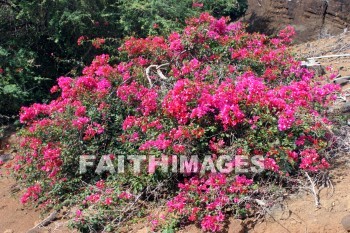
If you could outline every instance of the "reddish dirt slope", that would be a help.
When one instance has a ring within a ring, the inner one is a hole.
[[[34,223],[39,220],[39,213],[33,209],[25,207],[19,202],[18,198],[16,198],[12,195],[11,188],[16,183],[6,175],[0,175],[0,231],[1,233],[7,230],[12,230],[15,232],[25,232],[34,226]],[[9,233],[12,231],[8,231]]]

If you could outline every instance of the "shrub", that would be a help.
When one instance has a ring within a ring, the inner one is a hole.
[[[229,16],[232,21],[242,16],[245,12],[247,8],[247,0],[220,0],[216,1],[206,0],[197,1],[189,0],[184,0],[180,1],[170,0],[147,1],[143,0],[121,0],[119,6],[121,28],[124,35],[134,35],[143,37],[151,35],[168,35],[169,33],[183,29],[185,23],[185,19],[190,17],[197,16],[202,12],[208,12],[218,17],[225,16]]]
[[[0,96],[1,100],[0,105],[0,115],[4,115],[8,117],[13,115],[17,115],[20,108],[23,104],[29,104],[32,100],[42,98],[44,102],[48,97],[39,91],[39,86],[43,85],[48,80],[40,76],[36,76],[34,71],[35,67],[34,61],[36,57],[33,53],[25,49],[20,49],[15,52],[12,50],[7,50],[0,45]]]
[[[144,167],[136,175],[128,168],[123,175],[103,173],[98,175],[91,168],[84,174],[79,173],[79,155],[94,155],[98,159],[106,155],[116,164],[116,156],[139,155],[155,155],[158,159],[165,155],[173,155],[171,163],[179,156],[198,155],[201,160],[208,154],[216,162],[220,155],[232,155],[232,167],[240,166],[234,156],[242,155],[252,158],[255,154],[264,156],[265,173],[280,176],[293,175],[301,169],[312,172],[327,168],[329,164],[324,153],[328,146],[330,121],[326,117],[326,109],[332,102],[339,87],[329,83],[327,77],[317,77],[295,60],[288,47],[294,34],[293,28],[288,27],[275,38],[269,38],[260,34],[248,34],[241,23],[228,23],[226,18],[216,19],[207,13],[187,21],[187,27],[180,33],[174,32],[167,37],[153,36],[142,39],[130,38],[120,48],[120,63],[113,65],[108,63],[110,57],[106,55],[97,56],[90,66],[84,68],[82,75],[76,78],[61,77],[51,90],[60,96],[48,104],[36,104],[21,109],[20,121],[27,126],[21,133],[21,146],[14,165],[15,176],[28,188],[21,202],[33,201],[47,207],[59,207],[63,205],[75,205],[79,206],[73,225],[83,231],[96,230],[113,230],[124,221],[147,212],[139,200],[151,200],[157,198],[156,193],[165,193],[168,199],[168,214],[162,219],[172,226],[179,222],[196,222],[206,231],[220,231],[228,214],[244,215],[250,207],[249,199],[244,198],[259,187],[253,178],[253,171],[243,175],[231,173],[217,173],[207,168],[204,161],[200,166],[202,173],[175,174],[158,168],[150,173]],[[158,228],[158,221],[152,221],[153,227]],[[132,163],[128,160],[125,168],[132,167]],[[178,193],[174,196],[171,190],[178,189]]]
[[[51,1],[31,0],[26,1],[16,0],[5,0],[0,2],[0,72],[0,79],[5,81],[0,83],[0,96],[3,100],[0,107],[0,114],[12,115],[18,113],[20,106],[36,102],[46,103],[49,96],[48,90],[58,76],[67,74],[74,75],[80,73],[85,64],[91,63],[94,56],[102,53],[117,54],[116,48],[120,46],[120,41],[127,36],[146,36],[157,33],[165,34],[172,30],[178,30],[184,27],[186,17],[196,16],[201,12],[208,11],[220,15],[229,15],[234,19],[242,15],[247,7],[246,0],[239,0],[203,1],[203,6],[192,7],[193,0],[171,1],[146,1],[142,0],[120,1],[101,0],[95,1],[87,0],[79,1],[73,0]],[[10,100],[14,105],[5,105]],[[77,43],[79,37],[84,39]]]

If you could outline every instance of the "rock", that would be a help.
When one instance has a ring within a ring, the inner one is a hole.
[[[325,74],[326,74],[324,66],[323,66],[318,62],[312,59],[308,59],[308,61],[303,61],[302,60],[301,65],[303,68],[307,68],[310,69],[314,71],[316,75],[321,76]]]
[[[341,107],[341,111],[342,113],[346,113],[350,112],[350,103],[346,103]]]
[[[11,229],[7,229],[3,232],[6,233],[14,233],[14,230]]]
[[[320,63],[315,61],[316,60],[310,60],[308,61],[303,61],[301,62],[301,66],[304,68],[312,68],[317,69],[322,66],[321,65]]]
[[[295,27],[297,34],[297,42],[304,42],[328,36],[344,33],[344,29],[348,28],[350,23],[350,14],[349,16],[350,6],[348,0],[305,0],[301,1],[295,0],[265,0],[261,1],[253,0],[248,0],[248,9],[244,20],[248,22],[250,25],[249,29],[256,32],[257,31],[270,35],[279,33],[278,31],[288,25],[291,25]]]
[[[13,156],[9,154],[4,154],[0,155],[0,161],[2,162],[6,162],[13,159]]]
[[[341,221],[341,223],[346,231],[350,231],[350,215],[346,215]]]
[[[289,218],[291,214],[291,211],[287,209],[286,208],[283,204],[279,203],[277,203],[272,206],[267,208],[266,210],[268,214],[267,218],[271,218],[273,220],[285,220]]]
[[[15,145],[17,144],[19,139],[16,134],[17,133],[14,133],[10,135],[7,140],[7,144],[11,145]]]
[[[228,228],[228,233],[243,233],[245,232],[244,227],[243,221],[238,219],[231,218],[230,221]]]
[[[321,65],[315,65],[317,66],[310,67],[315,73],[316,75],[321,76],[326,74],[325,69],[325,67]]]

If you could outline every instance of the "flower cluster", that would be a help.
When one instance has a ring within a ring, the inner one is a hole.
[[[97,49],[101,48],[101,46],[105,43],[105,39],[103,38],[96,38],[92,40],[92,45]]]
[[[72,225],[77,227],[87,221],[90,222],[98,221],[96,222],[102,221],[96,225],[103,227],[105,222],[111,222],[114,218],[118,211],[115,211],[114,207],[119,206],[126,205],[133,202],[135,198],[132,194],[127,191],[121,191],[119,187],[112,187],[115,185],[112,183],[108,183],[103,180],[100,180],[83,191],[80,195],[82,199],[81,203],[79,203],[79,209],[76,211],[74,220]],[[95,214],[96,211],[100,211],[98,215]]]
[[[251,188],[252,180],[248,179],[244,176],[228,177],[223,174],[210,174],[206,177],[194,177],[184,183],[179,183],[180,193],[167,203],[168,211],[175,212],[183,218],[187,218],[188,221],[193,222],[199,222],[203,230],[211,232],[216,232],[222,230],[223,224],[226,218],[225,214],[225,210],[230,209],[237,209],[241,207],[244,202],[244,196],[250,192]]]
[[[35,201],[36,200],[37,200],[41,191],[41,186],[38,184],[36,184],[30,187],[28,187],[28,188],[24,194],[23,195],[21,199],[21,201],[23,204],[28,202],[30,198],[31,199]]]
[[[84,41],[88,39],[88,38],[84,36],[80,36],[77,41],[77,45],[80,46],[82,45]]]
[[[322,153],[327,146],[328,128],[332,125],[326,117],[326,109],[334,99],[339,86],[327,82],[327,77],[316,77],[312,71],[301,67],[288,48],[295,30],[289,26],[275,38],[270,39],[264,35],[247,33],[241,23],[228,23],[226,18],[216,19],[205,12],[197,18],[189,19],[183,33],[174,32],[166,38],[154,36],[140,39],[131,37],[119,48],[120,62],[116,64],[109,64],[110,56],[106,54],[96,56],[91,65],[84,68],[80,77],[60,77],[51,91],[60,97],[46,104],[34,104],[21,110],[20,121],[27,126],[21,133],[22,143],[14,165],[15,175],[29,187],[22,200],[50,199],[50,203],[58,204],[63,200],[62,193],[68,198],[74,193],[86,193],[80,210],[76,216],[80,223],[89,221],[84,213],[90,208],[110,209],[113,204],[117,207],[141,190],[147,190],[168,175],[157,169],[151,175],[144,171],[136,175],[114,176],[110,174],[95,175],[92,170],[84,175],[78,173],[80,155],[93,154],[98,159],[107,154],[152,154],[198,155],[203,156],[209,153],[214,160],[220,155],[264,156],[264,168],[282,176],[303,169],[315,172],[330,166]],[[172,181],[179,182],[179,192],[168,204],[168,211],[174,213],[187,221],[199,223],[205,231],[220,231],[228,213],[236,212],[249,206],[243,198],[251,189],[253,182],[249,177],[226,174],[215,174],[207,173],[200,177],[196,174],[187,174],[187,181],[181,175]],[[103,182],[96,183],[96,176],[101,179],[113,177],[123,189],[117,190]],[[121,192],[130,189],[136,190],[134,194]],[[100,46],[104,41],[100,40],[95,46]]]

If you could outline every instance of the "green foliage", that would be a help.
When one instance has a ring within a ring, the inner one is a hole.
[[[151,35],[160,33],[167,33],[175,29],[179,29],[183,25],[186,18],[191,16],[195,13],[192,8],[191,10],[192,0],[179,1],[173,0],[148,1],[146,0],[121,0],[119,8],[121,15],[120,24],[121,22],[122,29],[125,34],[129,32],[136,35],[143,36]]]
[[[204,9],[209,12],[213,15],[217,17],[224,16],[228,16],[233,20],[243,15],[248,7],[247,2],[248,1],[242,0],[218,0],[214,1],[210,0],[204,0],[202,1]]]
[[[206,0],[195,2],[192,0],[184,0],[180,1],[174,0],[120,0],[119,10],[121,15],[120,22],[124,35],[133,34],[140,36],[167,34],[172,31],[181,29],[184,25],[186,18],[197,16],[203,11],[207,11],[216,17],[227,16],[234,20],[238,17],[243,15],[247,7],[247,4],[245,0],[220,0],[218,1]]]
[[[91,61],[94,55],[104,52],[111,54],[117,54],[117,49],[122,38],[132,35],[140,37],[156,34],[166,34],[174,30],[181,29],[184,25],[186,18],[194,16],[203,11],[208,11],[217,16],[225,15],[234,18],[243,14],[246,7],[246,0],[225,0],[215,1],[205,0],[198,3],[203,3],[203,7],[194,7],[192,0],[175,1],[155,0],[150,1],[140,0],[122,0],[118,1],[106,0],[99,0],[95,1],[89,0],[30,0],[26,1],[16,0],[6,0],[0,2],[0,72],[0,95],[1,99],[0,106],[0,114],[12,115],[17,113],[21,105],[27,105],[32,102],[46,102],[48,89],[54,82],[57,77],[70,74],[75,75],[80,72],[83,66]],[[101,48],[96,48],[90,43],[84,43],[82,47],[77,45],[77,39],[82,35],[91,43],[96,37],[106,38],[106,42]]]
[[[21,48],[16,51],[9,49],[7,50],[0,46],[0,63],[4,68],[0,75],[0,99],[1,97],[0,106],[0,114],[9,115],[14,114],[20,108],[21,104],[27,103],[29,101],[35,99],[38,97],[45,97],[41,95],[37,96],[38,93],[37,90],[42,84],[46,79],[42,77],[36,75],[35,71],[34,73],[35,66],[34,62],[36,57],[34,52],[29,51]]]
[[[3,71],[1,75],[0,86],[1,106],[0,114],[17,114],[20,106],[36,101],[45,102],[49,88],[57,77],[78,69],[86,62],[91,60],[92,56],[96,53],[95,49],[78,47],[77,38],[82,35],[88,35],[93,38],[97,35],[106,37],[114,35],[117,30],[118,14],[116,8],[111,7],[114,1],[46,1],[38,0],[24,1],[14,0],[0,3],[0,31],[1,35],[0,42],[0,67]]]

